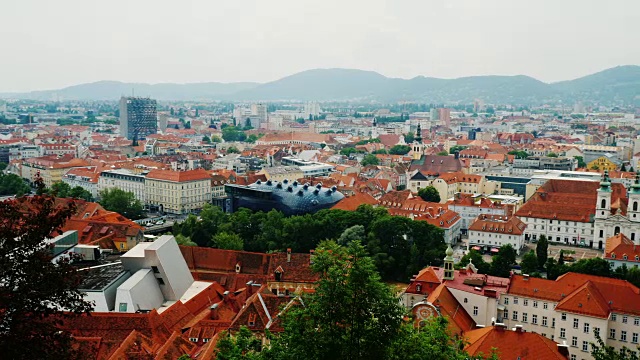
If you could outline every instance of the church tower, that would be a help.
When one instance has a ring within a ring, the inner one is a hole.
[[[422,157],[423,153],[424,146],[422,143],[422,137],[421,126],[419,122],[418,124],[416,134],[412,145],[413,155],[413,160],[418,160]]]
[[[449,244],[448,246],[445,253],[446,253],[446,257],[444,259],[444,271],[443,280],[453,280],[454,278],[454,265],[453,250]]]
[[[595,219],[605,219],[609,217],[611,213],[611,206],[612,194],[611,183],[609,177],[609,173],[605,169],[602,180],[600,183],[600,187],[597,192],[597,199]]]
[[[629,220],[633,222],[640,222],[640,170],[636,172],[634,184],[630,188],[628,196],[629,200],[627,212]]]
[[[374,116],[373,120],[371,134],[371,138],[374,139],[378,138],[379,134],[378,135],[377,120]]]

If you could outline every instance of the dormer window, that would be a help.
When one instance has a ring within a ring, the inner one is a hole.
[[[624,255],[623,256],[623,260],[628,260],[628,256],[626,254]]]
[[[611,253],[611,255],[610,255],[612,259],[615,259],[616,257],[615,253]]]
[[[238,262],[235,267],[235,269],[236,273],[240,273],[241,271],[241,262]]]
[[[422,288],[422,285],[421,284],[417,284],[416,287],[416,292],[420,293]]]

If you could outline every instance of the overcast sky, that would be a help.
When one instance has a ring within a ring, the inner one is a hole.
[[[289,1],[267,0],[54,0],[5,0],[0,8],[0,91],[20,91],[48,89],[101,80],[117,80],[129,82],[200,82],[271,81],[306,69],[339,67],[373,70],[387,76],[409,78],[419,75],[448,78],[492,74],[508,75],[525,74],[546,81],[572,79],[618,65],[640,64],[640,0],[427,0],[409,1],[355,0]]]

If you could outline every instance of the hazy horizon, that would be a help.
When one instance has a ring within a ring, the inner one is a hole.
[[[78,0],[45,1],[41,0],[23,0],[6,3],[0,15],[0,30],[4,35],[5,56],[0,57],[0,92],[21,92],[52,89],[105,80],[141,83],[268,82],[303,71],[320,68],[343,68],[375,71],[385,76],[405,79],[421,76],[443,78],[489,75],[526,75],[548,83],[577,78],[617,66],[640,64],[640,49],[636,45],[640,32],[640,1],[622,0],[608,2],[567,0],[560,2],[549,0],[515,2],[502,0],[410,1],[399,3],[381,0],[341,2],[334,0],[309,5],[299,1],[279,1],[263,2],[256,0],[214,3],[199,0],[176,2],[165,0],[114,1],[94,3]]]

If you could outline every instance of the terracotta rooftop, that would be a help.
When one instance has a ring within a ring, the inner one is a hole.
[[[487,355],[491,354],[493,348],[497,348],[497,352],[498,358],[503,359],[540,360],[565,360],[568,358],[558,351],[558,344],[551,340],[541,335],[535,333],[520,331],[514,331],[494,326],[466,331],[464,335],[468,344],[464,349],[472,356]]]
[[[635,262],[640,262],[640,246],[638,246],[631,240],[621,233],[608,239],[607,238],[605,249],[604,258],[611,260]]]
[[[522,235],[526,227],[525,223],[515,216],[508,217],[504,216],[495,215],[481,214],[469,227],[469,231],[490,232],[511,235]]]
[[[207,180],[211,179],[211,176],[209,172],[201,168],[198,169],[185,171],[161,170],[152,170],[147,174],[146,178],[149,179],[161,180],[175,182],[185,182]]]

